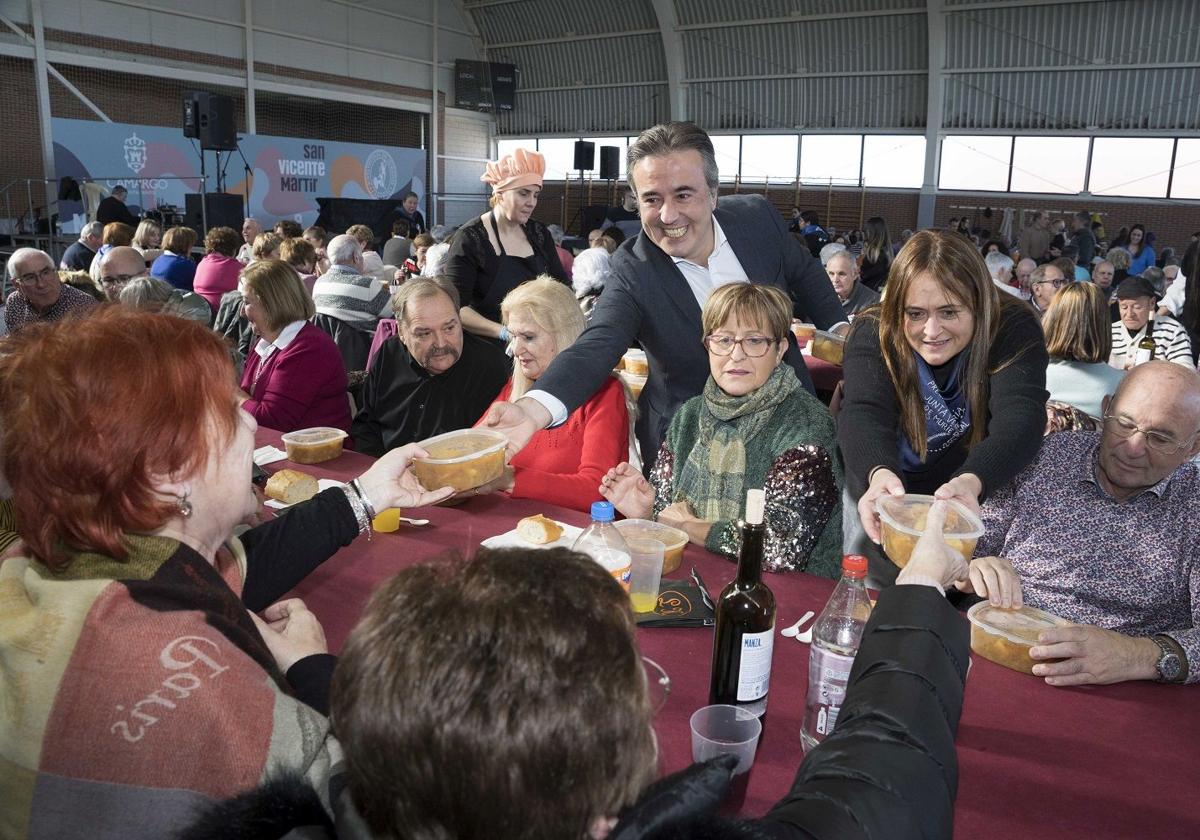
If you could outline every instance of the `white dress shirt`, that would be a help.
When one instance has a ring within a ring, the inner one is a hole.
[[[273,342],[269,342],[264,338],[260,338],[254,349],[264,362],[277,350],[283,350],[293,341],[303,327],[308,322],[303,320],[297,320],[284,327]]]

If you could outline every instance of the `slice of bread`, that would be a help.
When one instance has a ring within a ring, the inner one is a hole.
[[[543,545],[554,542],[562,536],[564,530],[557,522],[542,515],[538,514],[520,520],[517,525],[517,531],[519,536],[526,541],[535,545]]]
[[[265,495],[269,498],[277,500],[286,504],[292,504],[310,499],[318,493],[319,489],[317,480],[308,474],[290,469],[282,469],[271,476],[266,484]]]

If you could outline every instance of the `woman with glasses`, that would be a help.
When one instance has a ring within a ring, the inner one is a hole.
[[[922,231],[913,236],[894,262],[882,306],[859,313],[848,339],[844,359],[844,396],[839,417],[839,439],[846,464],[848,488],[858,507],[858,520],[867,537],[877,544],[881,535],[874,502],[883,494],[923,493],[957,501],[978,512],[982,497],[1010,481],[1037,454],[1045,424],[1047,352],[1039,323],[1027,304],[997,290],[978,251],[961,237],[942,231]],[[891,582],[898,570],[861,537],[851,534],[847,542],[870,557],[872,577],[881,583]]]
[[[790,365],[782,363],[794,307],[786,294],[772,286],[733,283],[716,289],[702,310],[702,324],[711,372],[702,394],[686,402],[674,415],[649,480],[626,462],[606,474],[599,492],[627,517],[652,518],[687,532],[691,542],[734,558],[741,547],[736,521],[742,516],[747,489],[764,488],[767,504],[764,562],[772,571],[802,571],[835,578],[839,573],[842,543],[840,501],[843,474],[837,451],[833,422],[825,406],[803,388]]]

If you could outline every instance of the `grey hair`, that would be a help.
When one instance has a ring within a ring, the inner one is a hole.
[[[847,250],[845,245],[838,243],[830,243],[822,247],[819,253],[819,258],[823,266],[827,265],[828,261],[836,254]]]
[[[561,245],[561,244],[565,236],[563,229],[559,225],[553,224],[548,226],[548,230],[551,235],[553,240],[556,245]]]
[[[362,248],[357,239],[347,234],[338,234],[328,244],[326,250],[328,260],[331,264],[352,265],[356,257],[362,258]]]
[[[49,255],[39,249],[31,247],[22,247],[14,251],[7,261],[7,274],[10,281],[15,280],[17,276],[17,263],[22,262],[35,255],[39,255],[45,258],[53,268],[54,263]]]
[[[852,274],[858,275],[858,264],[854,255],[843,246],[837,246],[836,250],[831,251],[827,258],[823,259],[823,265],[827,268],[836,258],[847,262]]]
[[[446,225],[435,225],[429,230],[429,234],[434,238],[435,243],[441,243],[446,241],[453,233],[453,228]]]
[[[157,312],[164,311],[171,311],[170,303],[172,299],[174,288],[168,283],[158,278],[144,275],[129,280],[121,290],[119,294],[119,302],[129,307]]]
[[[452,302],[457,311],[461,307],[458,289],[447,276],[418,276],[405,281],[391,299],[392,305],[396,320],[407,327],[407,302],[431,297],[444,293]]]
[[[425,258],[425,265],[422,271],[422,276],[439,276],[443,274],[443,268],[447,260],[450,247],[450,243],[446,242],[439,242],[427,248]]]
[[[88,237],[94,237],[98,238],[102,236],[104,225],[97,221],[86,223],[81,229],[80,236],[81,239]]]
[[[580,298],[594,291],[602,291],[611,275],[610,255],[606,249],[602,247],[586,249],[575,257],[572,270],[572,282],[576,297]]]
[[[711,193],[715,196],[719,188],[719,174],[713,144],[708,134],[693,122],[676,122],[660,123],[643,132],[627,149],[627,169],[629,184],[637,193],[634,175],[636,164],[646,157],[661,157],[676,152],[692,150],[698,152],[702,160],[706,183]]]

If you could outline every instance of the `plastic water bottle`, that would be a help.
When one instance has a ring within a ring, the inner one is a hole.
[[[843,702],[852,665],[859,646],[865,625],[870,616],[871,604],[865,585],[867,559],[859,555],[846,555],[842,563],[842,576],[814,626],[810,648],[808,690],[801,732],[802,746],[806,753],[833,731]]]
[[[628,593],[630,587],[631,569],[631,555],[627,544],[619,531],[613,523],[615,516],[613,505],[606,501],[598,501],[591,505],[591,523],[573,543],[572,550],[588,555],[607,570]]]

